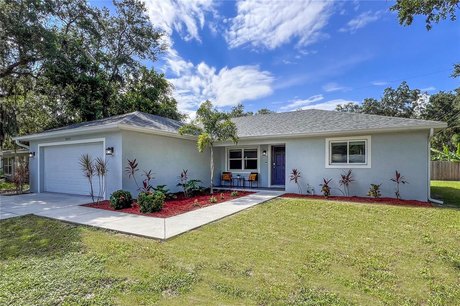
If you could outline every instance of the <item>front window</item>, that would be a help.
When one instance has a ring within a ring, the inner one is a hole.
[[[230,149],[228,152],[228,170],[258,170],[258,152],[257,148],[243,148],[241,149]]]
[[[328,158],[326,166],[332,167],[336,166],[338,167],[346,165],[347,166],[370,166],[369,152],[369,147],[370,137],[366,137],[362,139],[327,139],[327,158]]]
[[[3,160],[3,168],[4,174],[9,175],[13,174],[12,173],[13,165],[13,158],[6,158],[4,159]]]

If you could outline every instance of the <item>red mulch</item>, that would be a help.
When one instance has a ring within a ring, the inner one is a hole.
[[[83,206],[107,210],[153,217],[165,218],[177,215],[197,209],[204,207],[213,205],[255,193],[251,192],[238,191],[238,196],[232,197],[230,191],[227,191],[214,193],[218,203],[210,203],[209,201],[211,194],[195,196],[190,198],[184,198],[183,194],[177,194],[177,199],[166,200],[162,210],[158,212],[144,214],[140,212],[138,204],[134,202],[132,207],[118,210],[114,210],[110,205],[110,201],[106,200],[99,202],[98,204],[94,203],[83,204]]]
[[[286,193],[280,197],[289,198],[297,198],[318,199],[336,201],[345,201],[361,203],[375,203],[393,205],[415,206],[426,207],[434,207],[431,203],[427,202],[412,200],[405,200],[393,198],[377,198],[361,197],[353,196],[349,197],[343,196],[331,196],[327,197],[316,195],[303,195],[292,193]]]

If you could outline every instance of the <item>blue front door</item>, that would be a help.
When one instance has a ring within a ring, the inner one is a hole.
[[[272,149],[272,156],[271,185],[285,185],[285,147],[283,146],[273,146]]]

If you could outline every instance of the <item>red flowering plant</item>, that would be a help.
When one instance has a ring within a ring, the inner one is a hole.
[[[401,199],[400,192],[400,184],[408,184],[408,182],[405,178],[405,177],[401,175],[401,173],[396,170],[395,172],[395,176],[389,180],[394,181],[396,185],[395,188],[395,194],[397,199]]]
[[[329,197],[331,193],[331,187],[329,185],[332,180],[333,179],[327,179],[323,178],[323,183],[319,185],[322,187],[321,190],[321,191],[325,197]]]

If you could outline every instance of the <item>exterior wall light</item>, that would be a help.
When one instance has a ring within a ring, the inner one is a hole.
[[[267,151],[265,150],[263,150],[262,154],[263,156],[267,156]]]
[[[35,156],[35,152],[30,152],[28,153],[29,157],[30,158],[34,158]]]
[[[112,147],[107,147],[105,151],[106,153],[106,155],[113,155],[114,153],[114,148]]]

